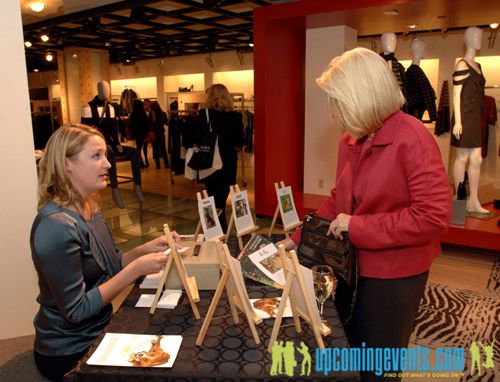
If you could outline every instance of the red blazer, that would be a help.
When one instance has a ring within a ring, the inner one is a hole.
[[[331,194],[322,204],[317,215],[333,220],[340,212],[352,215],[349,225],[349,237],[359,250],[360,276],[386,279],[407,277],[428,271],[434,258],[440,254],[439,237],[447,230],[451,212],[451,196],[448,178],[443,166],[439,150],[432,136],[420,121],[399,111],[386,120],[370,140],[356,140],[345,134],[340,141],[336,185]],[[296,244],[300,241],[300,230],[291,237]]]

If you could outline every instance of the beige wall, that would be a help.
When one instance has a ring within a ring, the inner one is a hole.
[[[0,38],[3,44],[3,59],[0,64],[0,82],[5,92],[5,96],[0,104],[0,170],[2,177],[0,192],[0,241],[1,245],[0,258],[0,299],[2,306],[2,314],[0,314],[0,339],[9,338],[34,333],[32,322],[36,312],[37,280],[31,260],[29,244],[29,235],[32,222],[36,212],[36,170],[34,156],[34,147],[30,117],[29,99],[24,52],[20,5],[17,1],[2,1],[0,7]]]

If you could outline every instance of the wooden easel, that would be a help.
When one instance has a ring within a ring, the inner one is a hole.
[[[202,228],[201,221],[199,218],[198,222],[194,235],[194,240],[197,241],[198,236]],[[208,191],[204,190],[201,192],[203,193],[197,192],[197,200],[200,201],[209,197],[207,192]],[[226,235],[224,235],[224,234],[217,238],[215,239],[224,240],[226,236]]]
[[[246,235],[251,234],[260,228],[253,223],[254,225],[242,231],[238,231],[236,227],[236,235],[238,239],[239,249],[243,251],[243,244],[242,237]],[[226,244],[227,243],[232,229],[233,225],[235,225],[235,212],[233,209],[227,231],[225,237]],[[230,193],[233,194],[242,192],[237,184],[230,187]],[[251,221],[253,222],[253,217]],[[250,208],[249,211],[250,214]]]
[[[302,317],[312,328],[318,347],[325,348],[322,336],[330,335],[331,330],[318,319],[314,312],[312,304],[316,301],[311,301],[306,290],[306,286],[295,251],[290,251],[290,257],[291,261],[290,263],[284,247],[281,243],[278,247],[286,280],[284,289],[267,349],[270,352],[279,332],[287,300],[289,298],[291,308],[293,315],[294,325],[297,332],[301,334],[302,330],[299,317]],[[299,298],[305,308],[301,309],[298,302]],[[297,288],[293,288],[294,284],[298,285],[298,295],[294,292]]]
[[[233,263],[234,259],[230,254],[227,244],[222,244],[219,240],[215,240],[219,257],[222,275],[199,334],[196,341],[196,345],[201,346],[203,342],[224,288],[226,291],[233,319],[236,325],[239,323],[238,310],[242,312],[246,317],[249,326],[254,340],[256,344],[260,344],[260,340],[255,325],[261,324],[262,320],[254,311],[251,305],[246,292],[244,283],[239,276]]]
[[[200,319],[200,315],[197,307],[195,303],[200,301],[196,280],[193,276],[188,277],[183,263],[177,251],[175,242],[174,241],[170,230],[168,224],[164,224],[164,231],[169,247],[171,250],[170,254],[159,284],[149,313],[153,315],[156,309],[168,275],[173,263],[174,263],[189,300],[193,313],[196,319]]]
[[[276,208],[270,228],[269,227],[268,237],[270,237],[272,233],[277,220],[278,215],[280,214],[279,201],[278,199],[278,204]],[[301,220],[292,226],[286,227],[284,226],[283,230],[286,238],[289,238],[290,232],[302,224]],[[280,180],[280,183],[276,182],[274,184],[277,195],[279,189],[281,188],[285,188],[286,187],[284,182]]]

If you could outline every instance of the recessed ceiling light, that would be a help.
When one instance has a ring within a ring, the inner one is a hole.
[[[499,23],[491,23],[489,24],[490,28],[495,29],[497,29],[499,27]]]
[[[39,72],[39,69],[34,69],[34,72]]]
[[[407,27],[409,29],[414,29],[419,25],[417,24],[408,24]]]
[[[29,4],[30,9],[34,11],[35,12],[41,12],[44,10],[45,6],[45,5],[43,2],[39,1],[34,1]]]
[[[29,41],[27,41],[23,44],[28,48],[32,46],[32,43]]]
[[[45,34],[42,34],[44,35],[40,35],[42,36],[40,37],[43,42],[47,42],[49,40],[49,36]]]
[[[72,56],[73,58],[77,58],[78,57],[76,53],[75,52]]]
[[[399,11],[396,9],[393,9],[389,10],[383,11],[384,14],[390,16],[392,16],[399,15]]]
[[[54,58],[52,54],[51,53],[47,53],[46,57],[45,55],[46,60],[50,62],[53,61],[53,57]]]

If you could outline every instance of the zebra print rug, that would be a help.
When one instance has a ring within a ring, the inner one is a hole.
[[[483,293],[463,289],[459,289],[432,283],[428,283],[424,296],[421,302],[411,342],[430,348],[445,347],[463,347],[466,352],[466,369],[461,381],[485,381],[489,382],[500,381],[500,262],[500,258],[497,257],[487,286],[487,290]],[[495,367],[491,368],[482,368],[482,375],[478,376],[477,370],[472,377],[470,372],[471,362],[469,348],[473,341],[489,346],[495,340],[494,352],[493,356]]]

